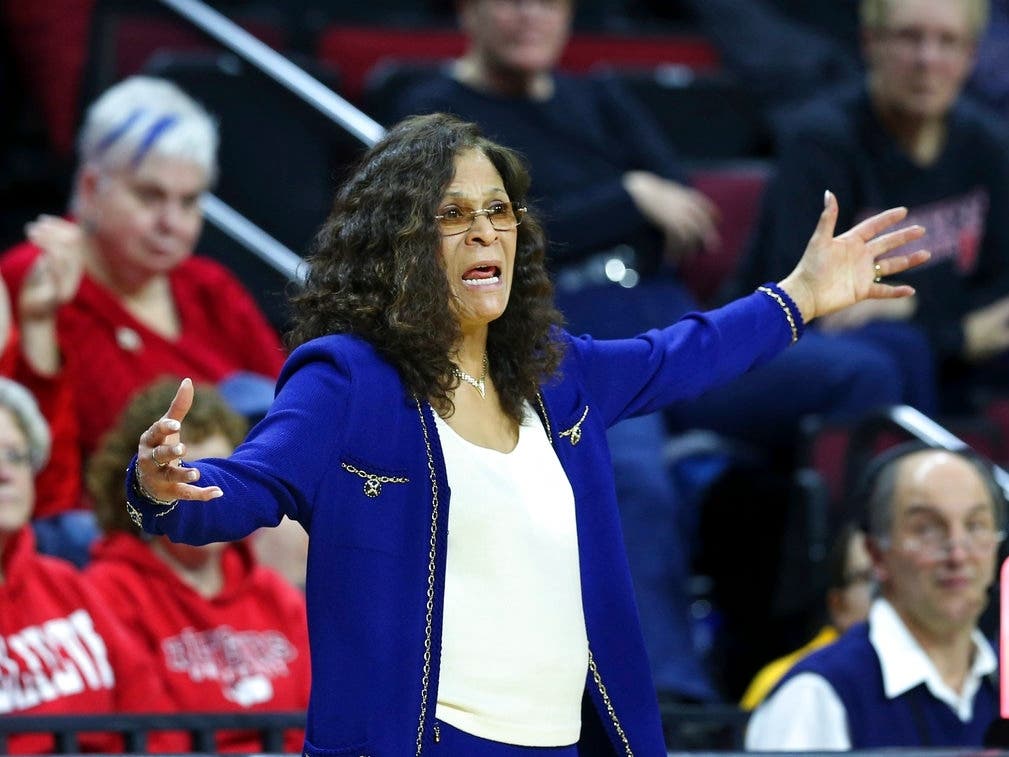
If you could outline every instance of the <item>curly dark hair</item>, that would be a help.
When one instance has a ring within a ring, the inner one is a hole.
[[[179,379],[166,377],[157,380],[136,394],[120,414],[116,424],[103,435],[98,448],[88,461],[85,476],[87,490],[93,501],[93,506],[98,523],[104,532],[123,531],[139,535],[143,531],[130,520],[124,505],[123,472],[137,450],[137,441],[154,420],[163,415],[178,389]],[[248,425],[244,417],[231,409],[217,390],[211,385],[195,385],[194,404],[187,415],[181,434],[182,443],[201,442],[217,433],[223,434],[234,447],[244,439]]]
[[[337,194],[331,214],[317,237],[305,289],[293,298],[295,326],[287,336],[290,348],[326,334],[341,333],[355,334],[371,343],[397,370],[412,395],[426,398],[444,415],[454,411],[448,394],[458,386],[450,359],[462,334],[451,309],[449,284],[440,255],[441,234],[433,217],[453,177],[455,156],[472,149],[480,150],[497,168],[511,201],[520,205],[525,199],[531,180],[518,154],[483,137],[477,126],[442,113],[411,117],[392,128],[364,157]],[[489,326],[488,364],[507,416],[521,421],[523,400],[533,400],[540,384],[557,373],[563,349],[554,336],[562,320],[553,303],[553,289],[545,265],[545,234],[531,211],[518,227],[514,277],[506,312]]]

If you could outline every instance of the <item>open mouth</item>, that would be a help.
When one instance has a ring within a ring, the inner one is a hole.
[[[470,269],[463,274],[462,279],[465,284],[473,286],[484,286],[499,283],[501,270],[498,266],[489,265],[485,266],[478,266]]]

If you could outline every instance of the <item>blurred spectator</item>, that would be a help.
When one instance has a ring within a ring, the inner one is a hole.
[[[87,483],[104,536],[93,548],[93,558],[84,574],[105,602],[155,661],[147,676],[162,681],[175,709],[185,712],[252,712],[301,710],[307,707],[309,684],[309,652],[303,595],[275,572],[256,563],[248,543],[213,543],[198,547],[173,543],[166,536],[146,537],[130,519],[123,502],[122,472],[136,450],[136,438],[174,397],[176,382],[165,380],[137,394],[89,462]],[[245,424],[211,387],[200,387],[187,421],[184,439],[188,459],[228,456],[244,436]],[[260,750],[259,734],[224,730],[217,735],[217,751],[248,752]],[[300,751],[302,733],[285,735],[285,751]]]
[[[469,47],[448,74],[420,84],[399,102],[399,115],[443,110],[478,123],[489,137],[523,153],[533,170],[532,195],[549,231],[551,263],[557,283],[557,303],[574,333],[587,332],[598,338],[627,337],[675,320],[699,306],[676,275],[681,260],[718,244],[717,212],[709,200],[686,184],[684,172],[668,142],[639,105],[613,79],[577,77],[554,72],[572,26],[572,0],[460,0],[459,19]],[[690,514],[681,510],[690,495],[678,497],[664,457],[666,430],[659,414],[618,423],[609,433],[626,543],[646,642],[658,691],[669,698],[707,700],[716,695],[692,649],[685,583],[690,561]],[[772,447],[789,446],[801,415],[817,412],[848,418],[878,405],[902,400],[898,377],[888,357],[854,345],[842,350],[814,335],[727,387],[668,411],[676,429],[708,428]]]
[[[36,554],[33,532],[27,525],[34,505],[33,473],[44,465],[50,446],[49,430],[28,390],[7,378],[0,379],[0,565],[0,715],[58,715],[164,711],[166,707],[159,680],[149,675],[147,651],[130,639],[101,598],[92,591],[69,562]],[[56,747],[51,733],[12,735],[4,746],[9,753],[52,753]],[[110,734],[86,734],[79,736],[82,751],[114,752],[122,749],[121,739]]]
[[[905,224],[921,224],[929,232],[921,244],[933,252],[930,264],[901,278],[917,288],[917,298],[852,308],[822,320],[820,330],[849,334],[888,350],[902,368],[903,380],[918,391],[911,403],[928,413],[930,402],[949,412],[962,410],[976,387],[1006,387],[1009,376],[1009,229],[997,219],[1009,202],[1009,131],[990,114],[961,96],[987,16],[988,0],[863,0],[862,11],[867,77],[863,87],[810,104],[782,131],[778,174],[769,187],[752,252],[743,267],[742,288],[790,269],[796,259],[794,225],[817,218],[820,209],[803,194],[828,188],[837,195],[842,211],[841,223],[852,223],[886,206],[905,205],[911,209]],[[913,345],[926,334],[932,356]],[[938,371],[939,389],[924,382]]]
[[[841,528],[828,559],[828,586],[825,598],[825,610],[828,621],[810,642],[799,649],[773,661],[758,672],[742,697],[741,708],[751,711],[760,704],[781,679],[797,662],[813,652],[833,642],[850,627],[865,620],[868,614],[875,582],[871,561],[865,543],[865,535],[852,521]]]
[[[201,195],[215,178],[218,137],[214,123],[201,107],[168,81],[135,76],[109,89],[89,109],[79,139],[79,164],[72,201],[72,220],[45,215],[27,226],[28,240],[0,257],[0,271],[12,290],[24,351],[32,371],[24,379],[37,396],[53,395],[54,386],[67,385],[66,401],[50,413],[50,403],[42,403],[57,441],[52,461],[38,481],[41,496],[35,524],[40,550],[84,563],[87,545],[96,533],[90,513],[81,508],[80,462],[136,390],[164,374],[216,382],[250,413],[262,412],[272,399],[272,385],[284,357],[279,340],[252,299],[233,275],[212,260],[191,256],[202,226]]]
[[[976,626],[988,599],[987,591],[994,578],[1004,512],[1003,496],[987,465],[970,454],[923,448],[918,442],[885,451],[871,466],[864,489],[868,516],[868,547],[882,591],[871,607],[867,624],[858,624],[834,643],[800,661],[752,717],[746,735],[747,749],[812,751],[900,747],[981,747],[986,729],[998,715],[997,658],[991,645]]]

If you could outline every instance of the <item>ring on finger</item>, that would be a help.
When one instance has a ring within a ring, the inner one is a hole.
[[[880,264],[876,263],[874,266],[875,275],[874,279],[874,283],[881,283],[883,278],[882,273],[882,269]]]
[[[156,454],[159,447],[154,447],[151,452],[151,459],[154,463],[159,469],[164,469],[169,467],[170,462],[163,462],[158,459]]]

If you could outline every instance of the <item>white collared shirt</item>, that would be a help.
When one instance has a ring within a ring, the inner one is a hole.
[[[802,673],[785,683],[755,711],[748,725],[745,742],[747,750],[851,750],[845,708],[831,685],[820,674]],[[997,658],[989,642],[976,628],[972,635],[975,654],[961,693],[957,693],[945,683],[932,661],[911,634],[891,604],[880,597],[872,605],[869,616],[869,639],[880,661],[885,694],[888,699],[893,699],[923,683],[935,698],[947,704],[962,722],[967,722],[972,718],[973,699],[984,677],[997,670]]]

